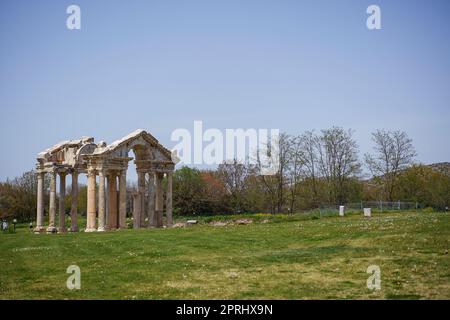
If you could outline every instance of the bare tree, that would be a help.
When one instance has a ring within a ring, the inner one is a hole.
[[[336,127],[329,128],[331,129],[322,130],[320,138],[317,142],[318,158],[318,164],[322,175],[328,183],[329,201],[334,202],[344,203],[346,199],[346,185],[349,180],[359,174],[361,166],[358,159],[358,148],[357,144],[353,138],[351,130],[346,131],[342,128]]]
[[[289,185],[290,199],[289,198],[290,203],[289,207],[292,214],[295,210],[295,206],[297,193],[297,190],[303,176],[303,168],[305,155],[303,149],[302,136],[294,136],[289,138],[287,142],[288,154],[288,164],[287,169]]]
[[[301,158],[302,166],[303,171],[305,178],[310,179],[313,193],[313,203],[316,204],[318,200],[317,176],[318,156],[318,146],[320,146],[320,138],[312,131],[307,131],[300,136],[301,147],[301,153],[299,154]]]
[[[377,130],[376,132],[372,133],[372,139],[375,144],[374,149],[375,153],[373,155],[369,154],[365,154],[365,161],[373,176],[377,177],[383,181],[385,195],[389,201],[393,201],[394,192],[399,173],[412,165],[417,154],[412,144],[412,139],[410,139],[406,133],[398,130],[394,131]]]
[[[259,176],[269,196],[272,213],[277,212],[282,212],[285,200],[284,196],[285,178],[286,171],[289,164],[289,136],[282,132],[275,140],[270,142],[266,149],[268,153],[269,158],[276,158],[276,165],[275,163],[276,170],[274,173],[269,175],[264,173],[264,168],[266,164],[261,160],[263,156],[260,149],[257,150],[256,158],[257,162],[256,168],[259,174]]]

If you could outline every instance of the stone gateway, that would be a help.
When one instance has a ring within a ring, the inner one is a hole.
[[[133,228],[152,227],[163,227],[164,190],[163,185],[163,177],[167,178],[166,191],[166,225],[170,227],[173,223],[172,212],[172,176],[175,164],[172,160],[171,152],[159,143],[154,137],[144,130],[140,129],[108,145],[102,141],[95,143],[93,137],[83,137],[77,140],[64,141],[38,154],[36,167],[37,171],[37,218],[35,232],[62,233],[67,231],[65,224],[65,199],[66,177],[69,173],[72,179],[71,192],[71,222],[70,231],[74,232],[78,231],[77,217],[78,197],[78,174],[86,174],[88,178],[87,187],[87,219],[86,232],[111,230],[126,228],[126,175],[129,161],[134,158],[129,157],[129,152],[133,150],[138,178],[138,190],[133,195]],[[44,226],[44,178],[46,174],[50,174],[50,193],[48,226]],[[59,222],[56,226],[56,181],[58,176],[60,180],[59,197]]]

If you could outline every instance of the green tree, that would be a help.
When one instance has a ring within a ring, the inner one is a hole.
[[[399,199],[418,202],[422,205],[433,207],[437,209],[443,210],[450,205],[450,177],[447,175],[434,169],[424,165],[413,165],[413,166],[401,172],[398,177],[397,187],[394,195]]]
[[[176,214],[185,215],[189,215],[197,212],[201,208],[200,205],[201,200],[205,187],[199,170],[185,166],[173,172],[173,189],[174,211]]]

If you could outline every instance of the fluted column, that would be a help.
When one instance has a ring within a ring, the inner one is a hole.
[[[118,227],[117,208],[117,178],[115,173],[111,172],[107,179],[108,179],[108,198],[109,202],[108,207],[108,227],[110,230],[115,229]]]
[[[154,227],[157,225],[155,212],[155,174],[152,172],[149,173],[148,188],[148,215],[149,219],[148,222],[148,226],[149,228]]]
[[[109,195],[108,174],[105,174],[106,185],[105,188],[106,189],[105,194],[105,230],[108,230],[109,228],[109,211],[110,213],[109,206]]]
[[[88,176],[87,197],[87,223],[85,232],[91,232],[96,231],[96,175],[95,170],[90,169],[88,172]]]
[[[106,205],[105,200],[105,176],[103,171],[99,171],[99,193],[98,200],[99,202],[98,207],[99,205],[98,212],[98,231],[105,231],[105,213],[106,215],[105,207]]]
[[[172,206],[172,172],[169,172],[167,175],[167,182],[166,201],[166,212],[167,222],[167,226],[171,226],[173,225]]]
[[[52,233],[56,231],[55,223],[56,215],[56,172],[54,171],[52,172],[51,173],[50,186],[49,217],[49,224],[47,230],[48,233]]]
[[[34,231],[38,233],[43,231],[45,229],[43,225],[44,221],[44,181],[45,173],[43,172],[38,172],[37,175],[37,213],[36,226]]]
[[[77,218],[78,210],[78,173],[74,171],[71,175],[72,176],[71,189],[71,214],[70,212],[71,218],[71,231],[74,232],[78,232],[79,228],[78,227]]]
[[[133,228],[135,229],[140,228],[140,221],[141,203],[141,198],[139,194],[139,192],[134,192],[133,195]]]
[[[119,228],[126,228],[126,170],[122,170],[119,176]]]
[[[65,220],[65,202],[66,182],[66,174],[65,172],[61,172],[60,174],[59,172],[60,182],[59,203],[59,227],[58,231],[61,233],[65,233],[67,230],[66,231]]]
[[[139,227],[145,227],[145,220],[146,216],[145,211],[145,172],[139,171],[138,172],[138,196],[139,206],[138,204],[139,209],[138,213],[139,223]]]
[[[162,227],[163,225],[162,216],[163,218],[163,186],[162,188],[163,174],[161,173],[157,173],[156,176],[155,198],[155,209],[156,223],[156,227]]]

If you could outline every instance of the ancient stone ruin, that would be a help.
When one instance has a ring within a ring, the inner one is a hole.
[[[163,227],[163,202],[164,196],[163,179],[165,174],[167,179],[166,190],[166,225],[170,227],[173,223],[172,214],[172,175],[174,167],[170,151],[161,145],[154,137],[144,130],[140,129],[108,145],[104,142],[95,143],[93,137],[83,137],[78,140],[64,141],[38,154],[37,173],[38,180],[36,233],[46,232],[53,233],[57,231],[62,233],[67,231],[65,224],[65,201],[66,177],[69,173],[72,178],[71,194],[72,198],[71,207],[71,224],[70,231],[74,232],[78,231],[77,217],[78,195],[78,174],[87,174],[88,179],[87,188],[87,219],[86,232],[111,230],[126,228],[126,175],[129,161],[133,159],[128,153],[133,150],[138,178],[138,190],[133,196],[133,228]],[[50,186],[49,215],[48,226],[44,226],[44,174],[50,174]],[[56,227],[56,180],[58,175],[60,180],[59,201],[59,223]]]

